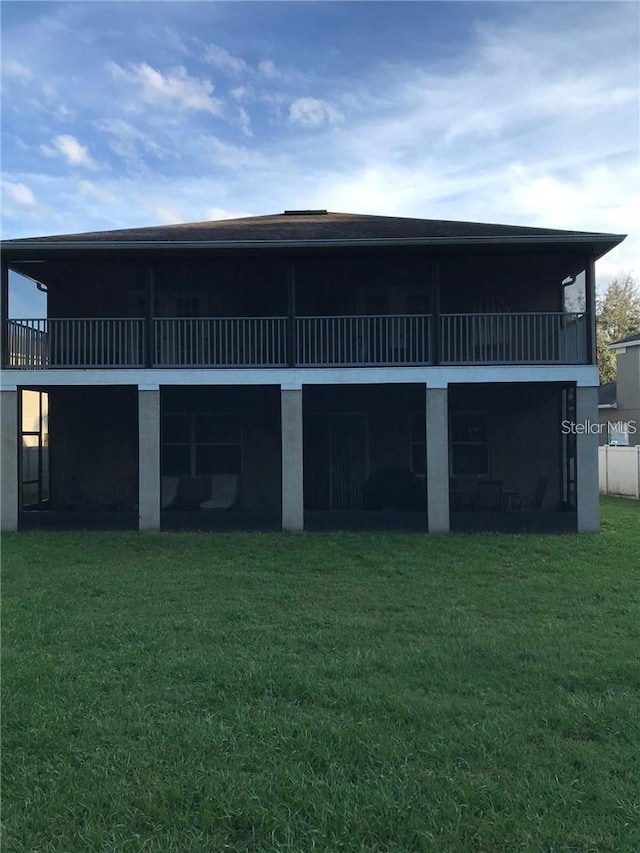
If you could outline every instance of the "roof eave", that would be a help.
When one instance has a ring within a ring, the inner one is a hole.
[[[624,349],[637,346],[640,346],[640,340],[633,340],[631,341],[615,343],[608,345],[608,350],[617,350]]]
[[[561,245],[592,246],[596,260],[623,241],[627,235],[597,234],[559,236],[559,235],[463,237],[369,238],[286,240],[234,240],[216,241],[164,240],[128,241],[124,240],[66,241],[33,240],[5,241],[0,247],[5,257],[23,255],[27,252],[96,251],[116,250],[121,251],[212,250],[304,249],[311,248],[437,247],[466,246],[504,246]]]

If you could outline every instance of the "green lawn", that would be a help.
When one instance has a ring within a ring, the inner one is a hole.
[[[621,853],[640,851],[640,502],[603,499],[603,530],[599,536],[501,535],[24,533],[6,536],[3,545],[3,776],[4,853],[51,851],[269,851],[375,851]]]

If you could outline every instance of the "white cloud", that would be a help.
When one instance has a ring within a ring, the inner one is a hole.
[[[292,124],[307,128],[318,128],[325,124],[335,125],[341,122],[344,118],[341,113],[326,100],[309,97],[303,97],[296,100],[290,105],[289,112],[289,119]]]
[[[282,79],[286,76],[275,64],[271,59],[259,61],[258,70],[261,75],[269,79]]]
[[[191,77],[183,66],[177,66],[165,74],[146,63],[132,64],[126,69],[113,62],[107,66],[114,79],[125,81],[137,87],[139,96],[144,102],[156,105],[175,106],[187,111],[204,111],[216,116],[221,114],[222,108],[221,101],[212,95],[215,86],[208,80]]]
[[[423,217],[474,220],[631,234],[627,240],[598,263],[599,275],[638,266],[638,165],[637,90],[632,69],[637,50],[621,22],[594,10],[594,20],[571,27],[572,35],[593,58],[588,67],[566,50],[567,26],[553,26],[557,8],[541,4],[507,31],[497,23],[482,31],[458,64],[437,66],[408,63],[382,66],[377,74],[358,79],[345,96],[333,99],[349,108],[349,134],[337,133],[328,126],[309,151],[319,159],[328,148],[335,162],[343,163],[343,172],[324,177],[321,183],[328,198],[316,200],[323,208],[337,203],[347,209]]]
[[[173,28],[169,26],[162,27],[161,38],[163,45],[171,49],[171,50],[184,56],[188,56],[190,52],[180,34]]]
[[[83,146],[74,136],[66,134],[55,136],[49,145],[41,145],[40,149],[44,156],[64,159],[70,166],[82,166],[90,168],[95,168],[96,164],[87,147]]]
[[[41,232],[47,228],[47,224],[43,226],[35,223],[48,222],[51,210],[45,205],[41,204],[41,197],[46,198],[46,187],[38,184],[38,179],[31,176],[16,176],[15,180],[3,178],[0,182],[0,192],[2,203],[3,229],[3,236],[8,236],[9,227],[13,233],[16,227],[23,228],[25,233],[33,233],[36,227]],[[36,187],[35,193],[29,183]]]
[[[262,170],[276,167],[281,160],[277,157],[272,157],[255,149],[226,142],[213,135],[202,135],[194,140],[190,152],[199,162],[203,159],[220,168],[233,171],[240,170],[246,173],[247,170]]]
[[[64,101],[60,95],[56,87],[50,83],[47,82],[40,86],[38,91],[35,91],[35,87],[30,87],[30,96],[24,102],[34,109],[47,115],[53,118],[57,121],[68,122],[75,117],[75,113]]]
[[[98,201],[104,204],[116,203],[118,199],[108,188],[107,184],[101,184],[82,179],[78,185],[78,192],[91,200],[91,202]]]
[[[639,195],[625,193],[621,185],[625,173],[618,175],[617,170],[605,164],[598,164],[575,175],[562,176],[518,162],[509,166],[503,186],[497,187],[494,202],[505,214],[533,226],[550,227],[572,230],[588,230],[607,233],[624,234],[634,230],[640,214]],[[632,232],[629,238],[598,262],[598,278],[600,283],[628,271],[637,271],[637,238]]]
[[[233,219],[251,216],[252,214],[245,211],[240,211],[217,207],[211,207],[206,210],[206,221],[214,221],[228,219]]]
[[[36,198],[47,203],[39,208],[24,208],[19,214],[14,210],[3,209],[6,222],[10,225],[5,236],[15,238],[34,235],[34,222],[38,222],[38,234],[57,234],[134,227],[143,227],[156,224],[231,218],[254,215],[265,211],[260,205],[256,206],[251,202],[252,193],[244,193],[240,184],[221,182],[210,170],[203,169],[189,177],[172,177],[145,172],[126,177],[103,172],[100,179],[90,182],[71,173],[48,176],[41,173],[33,176],[33,191]],[[242,179],[242,173],[231,172],[232,176]],[[25,176],[20,176],[22,183],[26,180]]]
[[[159,159],[163,159],[168,155],[157,142],[154,137],[139,130],[130,123],[118,118],[100,119],[94,123],[96,128],[106,133],[110,136],[109,146],[114,153],[132,166],[139,168],[144,166],[143,152],[149,152]]]
[[[2,181],[2,192],[11,200],[20,205],[31,207],[36,205],[36,199],[31,189],[21,182]]]
[[[47,140],[59,130],[49,112],[36,115],[21,85],[7,86],[3,106],[6,124],[3,157],[7,178],[32,190],[39,203],[35,209],[9,198],[11,227],[32,234],[38,210],[48,211],[41,233],[151,224],[163,215],[198,220],[210,208],[260,213],[301,206],[431,218],[475,220],[630,233],[629,239],[599,262],[599,268],[619,273],[636,266],[640,251],[638,236],[637,5],[627,3],[485,4],[460,28],[452,23],[452,40],[434,44],[427,4],[398,6],[395,35],[369,33],[366,48],[355,38],[352,53],[331,64],[331,51],[338,49],[326,32],[284,26],[276,57],[287,56],[286,72],[268,58],[267,35],[245,20],[243,4],[221,4],[235,25],[227,30],[222,16],[212,37],[235,48],[240,56],[214,44],[209,67],[201,64],[207,46],[198,37],[212,28],[203,4],[189,4],[190,21],[168,18],[179,39],[137,40],[143,64],[110,64],[111,75],[98,73],[116,48],[106,32],[81,25],[90,4],[61,4],[66,19],[72,15],[79,38],[66,41],[46,28],[35,41],[30,28],[7,45],[33,73],[27,94],[54,108],[64,99],[85,128],[99,129],[100,139],[76,132],[93,153],[104,152],[112,161],[90,188],[79,189],[80,174],[60,175],[37,159],[38,143],[22,144],[23,128],[49,126]],[[144,18],[142,4],[125,4],[117,28],[138,32],[131,22]],[[344,22],[356,32],[370,15],[366,4],[353,4]],[[424,51],[415,50],[418,17],[424,29]],[[225,73],[224,98],[212,84]],[[98,205],[93,197],[105,192],[111,201]],[[182,10],[185,4],[160,4],[164,10]],[[61,93],[43,94],[42,80]],[[225,119],[212,128],[211,115]],[[49,143],[51,156],[64,156]]]
[[[209,44],[206,48],[204,56],[205,61],[224,72],[237,75],[247,70],[248,66],[244,59],[233,55],[224,48],[215,44]]]
[[[22,63],[11,59],[7,59],[2,62],[2,73],[5,78],[21,81],[28,81],[32,76],[32,72],[30,68]]]
[[[153,212],[154,214],[154,220],[164,224],[176,224],[188,221],[179,214],[175,208],[166,207],[161,205],[154,208]]]
[[[239,107],[238,110],[238,114],[240,127],[244,135],[250,137],[254,135],[251,128],[251,122],[249,114],[245,108]]]
[[[61,98],[59,93],[53,85],[46,83],[42,88],[42,102],[39,103],[40,108],[54,116],[57,120],[68,121],[74,117],[74,113]]]
[[[483,26],[457,63],[402,63],[381,65],[376,75],[358,79],[339,101],[349,104],[351,149],[372,162],[386,162],[412,158],[416,164],[438,156],[447,166],[473,158],[496,166],[513,158],[549,158],[575,169],[589,157],[597,158],[624,145],[625,130],[628,141],[630,110],[638,95],[629,63],[633,55],[621,45],[621,24],[613,19],[583,27],[572,24],[572,35],[593,58],[587,68],[574,53],[567,54],[567,25],[553,21],[559,12],[553,4],[538,4],[544,11],[524,13],[510,28],[497,23]],[[609,123],[611,131],[604,141],[598,119]]]

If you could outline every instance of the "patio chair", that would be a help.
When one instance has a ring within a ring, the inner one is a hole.
[[[363,489],[364,508],[368,510],[377,510],[388,509],[406,511],[421,510],[425,502],[425,486],[409,469],[399,468],[382,468],[374,472],[365,483]]]
[[[503,501],[503,485],[502,481],[480,481],[478,484],[475,506],[476,510],[481,510],[498,511],[502,509]]]
[[[473,509],[476,501],[478,480],[476,475],[458,475],[450,479],[450,502],[452,511],[468,511]]]
[[[512,503],[513,509],[518,510],[531,510],[538,511],[541,509],[543,500],[546,493],[548,482],[548,478],[539,478],[536,487],[532,496],[526,496],[518,495],[514,496]]]
[[[238,497],[239,476],[230,474],[211,475],[211,489],[209,498],[200,504],[200,509],[231,509],[236,505]]]

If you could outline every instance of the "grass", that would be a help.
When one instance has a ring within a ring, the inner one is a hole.
[[[625,853],[640,851],[640,644],[640,503],[606,498],[603,502],[603,530],[599,536],[336,534],[228,534],[24,533],[4,537],[3,746],[4,853],[59,851],[233,851],[251,853],[283,851],[375,851]]]

